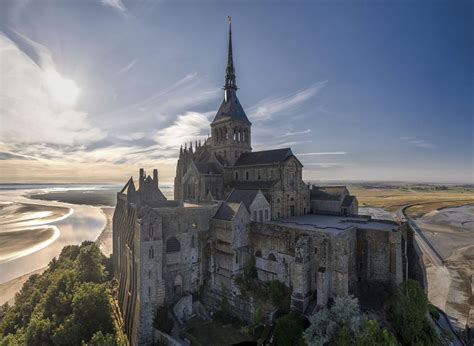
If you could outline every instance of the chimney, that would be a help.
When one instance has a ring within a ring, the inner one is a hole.
[[[153,181],[156,185],[157,187],[158,185],[158,171],[159,170],[155,169],[153,171]]]
[[[140,168],[139,173],[139,189],[140,189],[144,180],[145,176],[145,172],[143,168]]]

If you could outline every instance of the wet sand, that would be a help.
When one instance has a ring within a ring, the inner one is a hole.
[[[474,325],[474,240],[473,215],[474,205],[455,208],[447,208],[430,213],[415,220],[422,231],[444,258],[445,266],[437,266],[430,262],[428,258],[424,258],[428,278],[428,296],[431,302],[442,309],[450,316],[458,327],[464,328],[465,324]]]
[[[107,220],[106,225],[101,233],[97,239],[96,242],[104,255],[108,257],[112,254],[112,219],[115,207],[103,207],[101,209],[105,216]]]

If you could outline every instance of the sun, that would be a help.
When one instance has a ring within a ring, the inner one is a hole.
[[[80,92],[79,88],[73,80],[62,77],[56,70],[50,70],[45,73],[45,83],[47,90],[51,97],[53,101],[61,105],[71,107],[77,104]]]

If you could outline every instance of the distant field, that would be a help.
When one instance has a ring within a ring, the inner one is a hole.
[[[421,205],[411,207],[407,211],[412,217],[419,217],[434,210],[441,208],[459,206],[469,204],[474,204],[474,187],[468,186],[434,186],[430,185],[412,186],[371,186],[366,184],[364,185],[355,185],[349,186],[350,192],[358,197],[360,207],[376,207],[383,208],[388,211],[393,212],[405,205],[412,204],[421,203]]]

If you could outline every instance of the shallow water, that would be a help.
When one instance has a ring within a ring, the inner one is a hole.
[[[23,196],[32,193],[50,191],[54,188],[21,189],[17,185],[11,190],[3,189],[0,198],[1,209],[0,214],[0,242],[0,284],[17,277],[46,266],[52,258],[58,255],[64,246],[78,244],[86,240],[96,240],[106,224],[106,219],[100,208],[87,205],[74,205],[60,202],[50,201],[31,200]],[[34,233],[48,229],[53,232]],[[19,233],[15,238],[15,232]]]

